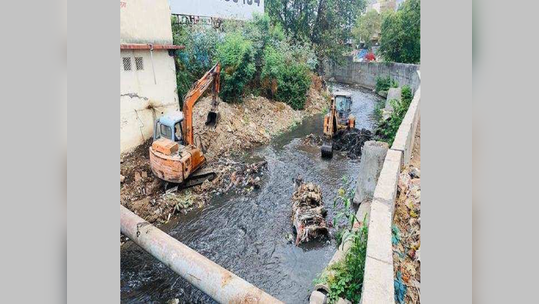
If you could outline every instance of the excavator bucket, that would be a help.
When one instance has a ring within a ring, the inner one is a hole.
[[[322,158],[332,158],[333,154],[333,143],[330,139],[329,141],[323,141],[321,148],[321,154]]]
[[[212,127],[216,125],[219,117],[219,112],[215,111],[211,110],[213,111],[209,111],[208,114],[207,119],[205,123],[206,125]]]

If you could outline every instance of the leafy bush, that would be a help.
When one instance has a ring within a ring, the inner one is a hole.
[[[390,87],[391,88],[397,88],[399,85],[397,81],[393,79],[389,76],[385,77],[380,77],[379,75],[376,79],[376,86],[375,90],[377,94],[381,91],[388,91]]]
[[[306,98],[306,94],[310,86],[312,80],[308,69],[306,65],[302,63],[292,63],[286,68],[282,69],[277,81],[277,91],[275,96],[277,100],[282,101],[290,105],[294,109],[298,110],[304,108]]]
[[[270,98],[285,102],[295,109],[303,109],[306,99],[306,94],[312,82],[312,72],[317,66],[317,57],[311,45],[307,43],[289,42],[280,24],[271,24],[269,15],[255,15],[252,20],[245,22],[239,22],[232,20],[224,21],[220,31],[209,27],[203,27],[179,25],[173,18],[172,26],[174,44],[186,46],[183,50],[177,52],[176,63],[178,95],[183,98],[193,83],[197,80],[218,61],[221,63],[221,88],[220,97],[227,102],[235,102],[241,100],[242,95],[249,93],[257,95],[263,94]]]
[[[411,89],[408,85],[404,85],[402,88],[401,95],[402,102],[409,105],[410,103],[411,105],[412,98],[413,98]]]
[[[329,303],[335,303],[339,298],[343,298],[355,303],[359,303],[361,299],[361,293],[363,284],[368,234],[368,228],[364,224],[361,228],[350,233],[349,239],[352,243],[351,247],[344,260],[333,264],[330,268],[334,271],[334,275],[328,278],[327,282],[330,290],[328,294]]]
[[[380,140],[387,142],[391,146],[394,140],[399,127],[402,122],[412,100],[412,95],[411,90],[409,86],[404,86],[402,90],[401,101],[395,100],[397,99],[389,100],[394,110],[388,120],[380,123],[375,132]]]
[[[306,94],[310,86],[312,81],[309,68],[307,64],[294,58],[294,52],[287,51],[289,45],[282,43],[279,48],[268,46],[264,52],[264,64],[261,73],[261,82],[266,93],[270,98],[274,98],[279,101],[285,102],[295,109],[303,109],[306,99]]]
[[[222,44],[217,46],[217,58],[220,62],[222,67],[221,72],[221,89],[220,94],[222,99],[227,102],[232,102],[239,101],[244,91],[245,86],[252,80],[255,72],[254,53],[252,42],[244,38],[241,32],[234,32],[226,35]]]
[[[329,288],[328,299],[330,303],[335,303],[339,298],[343,298],[355,303],[360,303],[364,276],[368,234],[368,229],[366,225],[362,225],[359,229],[353,229],[354,223],[358,220],[351,205],[352,200],[355,192],[350,180],[343,178],[344,183],[344,187],[339,189],[337,197],[334,202],[334,207],[337,208],[337,203],[342,202],[342,208],[333,219],[335,227],[339,218],[346,218],[346,228],[337,232],[338,243],[352,242],[349,251],[343,260],[333,264],[330,268],[331,272],[326,272],[325,276],[318,278],[317,281],[326,283]],[[366,222],[366,214],[363,221]]]

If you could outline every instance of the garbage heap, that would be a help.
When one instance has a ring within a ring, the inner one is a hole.
[[[334,150],[339,151],[347,152],[347,156],[354,159],[361,157],[361,149],[365,142],[372,139],[372,134],[370,130],[364,129],[359,129],[353,128],[349,130],[341,130],[336,133],[334,137]]]
[[[297,185],[292,197],[292,220],[297,234],[296,239],[296,245],[320,237],[327,236],[329,232],[325,218],[327,214],[327,210],[324,208],[322,200],[322,193],[320,187],[312,183],[304,183],[301,181],[295,185]]]

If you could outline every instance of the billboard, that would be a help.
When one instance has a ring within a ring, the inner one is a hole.
[[[233,19],[244,20],[251,19],[253,13],[257,13],[264,14],[264,0],[169,0],[172,14],[189,15],[221,18],[226,19]]]

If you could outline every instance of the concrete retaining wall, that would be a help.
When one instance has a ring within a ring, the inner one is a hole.
[[[371,207],[369,219],[369,231],[362,298],[361,304],[382,303],[395,303],[394,296],[394,279],[392,239],[392,227],[397,189],[401,168],[409,163],[414,143],[415,134],[419,120],[420,88],[418,87],[411,104],[399,128],[394,142],[386,157],[375,191]]]
[[[403,165],[408,165],[410,161],[415,139],[415,135],[419,119],[420,119],[420,88],[418,88],[411,103],[407,112],[398,130],[394,141],[390,149],[403,152]]]
[[[419,69],[419,65],[387,62],[354,62],[352,57],[347,57],[346,61],[343,65],[331,64],[326,64],[324,67],[324,73],[327,79],[332,78],[333,77],[336,81],[353,85],[359,85],[366,88],[374,89],[376,85],[376,78],[389,76],[399,82],[400,86],[407,85],[411,87],[413,92],[415,92],[419,86],[420,82],[417,72]]]

